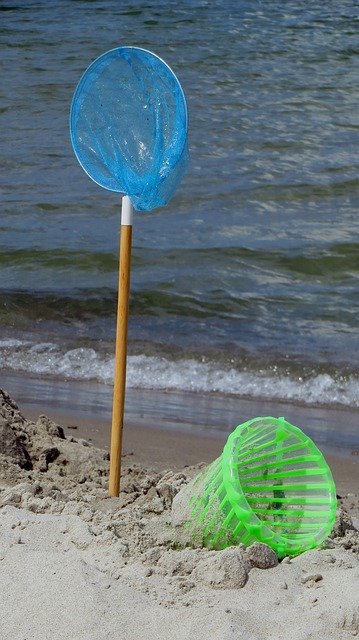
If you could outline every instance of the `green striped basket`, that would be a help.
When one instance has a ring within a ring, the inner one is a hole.
[[[290,424],[284,418],[263,417],[250,420],[238,426],[230,435],[221,456],[189,483],[175,499],[173,507],[173,523],[181,525],[187,541],[195,546],[205,546],[216,550],[241,543],[247,546],[256,541],[265,543],[275,550],[279,557],[298,554],[320,545],[331,532],[336,516],[336,490],[330,469],[319,449],[299,428]]]

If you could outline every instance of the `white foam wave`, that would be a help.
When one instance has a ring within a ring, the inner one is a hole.
[[[173,362],[163,358],[151,357],[141,355],[129,357],[127,382],[130,387],[152,388],[204,392],[218,392],[224,394],[234,394],[243,396],[275,398],[279,400],[298,401],[310,404],[314,403],[327,404],[340,404],[348,406],[359,406],[359,381],[355,377],[336,380],[328,374],[317,374],[305,380],[284,375],[280,376],[271,371],[265,372],[259,372],[239,371],[235,369],[226,370],[217,368],[214,363],[204,363],[189,359]]]
[[[280,374],[275,371],[243,371],[233,368],[227,370],[208,362],[201,362],[194,359],[185,359],[173,361],[158,356],[134,355],[128,357],[127,370],[127,387],[149,389],[155,389],[200,392],[213,392],[300,402],[308,404],[315,403],[329,405],[359,406],[359,379],[353,376],[333,378],[330,374],[315,374],[306,379]],[[0,341],[0,367],[42,375],[52,375],[62,378],[84,380],[97,380],[107,384],[113,384],[114,356],[100,354],[91,348],[77,348],[63,352],[56,344],[50,343],[33,344],[28,341],[12,340]]]

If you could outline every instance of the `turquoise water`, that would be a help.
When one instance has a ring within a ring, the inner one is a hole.
[[[1,212],[0,221],[0,361],[3,368],[66,378],[112,380],[116,299],[120,198],[92,183],[78,165],[69,141],[68,120],[71,97],[82,72],[94,58],[110,48],[127,44],[148,48],[165,59],[178,76],[188,99],[191,165],[177,193],[167,208],[135,215],[128,376],[128,386],[217,392],[328,404],[359,405],[358,351],[359,184],[358,45],[359,11],[356,0],[319,4],[313,1],[247,1],[175,2],[44,1],[0,3],[1,72],[0,113]]]

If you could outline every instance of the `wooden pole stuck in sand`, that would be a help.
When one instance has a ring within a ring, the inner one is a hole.
[[[133,208],[129,196],[123,196],[122,201],[121,228],[119,270],[119,284],[116,337],[114,381],[110,459],[109,494],[112,496],[119,496],[120,487],[122,443],[126,379],[127,340],[128,326],[130,281]]]

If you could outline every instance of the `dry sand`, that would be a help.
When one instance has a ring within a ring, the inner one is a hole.
[[[26,420],[8,394],[0,392],[0,639],[5,640],[101,640],[117,638],[125,640],[166,640],[173,638],[180,640],[241,640],[342,640],[359,635],[359,561],[358,498],[354,484],[348,494],[342,497],[338,519],[333,536],[321,548],[278,563],[274,553],[262,544],[248,548],[232,547],[223,551],[178,548],[171,524],[171,507],[174,496],[199,469],[199,465],[181,470],[149,470],[138,464],[132,464],[133,456],[125,456],[120,498],[109,498],[107,493],[108,471],[108,453],[79,438],[66,437],[62,428],[43,415],[34,422]]]

